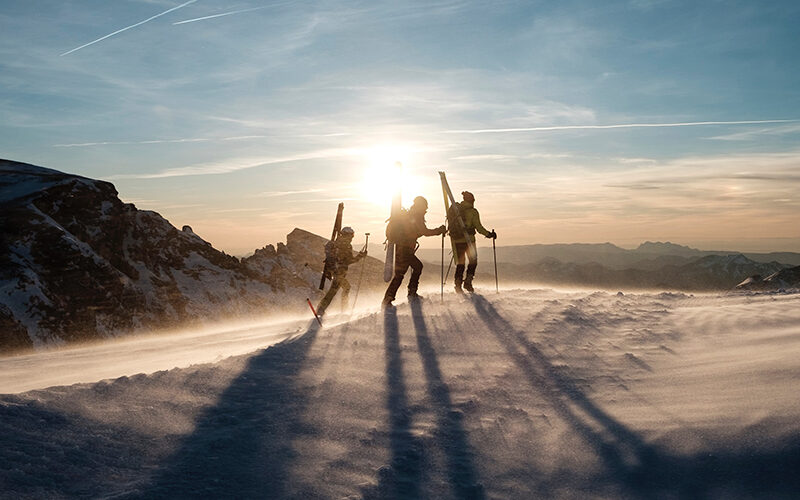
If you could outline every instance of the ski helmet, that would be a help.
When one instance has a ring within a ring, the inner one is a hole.
[[[475,201],[475,197],[474,196],[471,192],[468,191],[464,191],[460,194],[462,194],[464,201],[470,202],[474,202]]]
[[[353,236],[355,233],[352,227],[347,226],[343,228],[342,228],[340,232],[342,234],[346,236]]]
[[[426,199],[422,196],[416,196],[418,197],[414,198],[413,204],[421,207],[427,209],[428,207],[428,203]]]

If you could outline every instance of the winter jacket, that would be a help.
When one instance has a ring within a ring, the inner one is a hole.
[[[404,236],[400,241],[396,242],[397,245],[409,248],[415,248],[417,243],[417,239],[422,236],[435,236],[443,233],[440,228],[428,228],[424,218],[425,212],[417,210],[416,210],[414,205],[408,210],[409,226],[409,230],[405,232]]]

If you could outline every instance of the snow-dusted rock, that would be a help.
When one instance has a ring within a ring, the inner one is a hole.
[[[292,303],[303,305],[304,298],[319,293],[311,284],[322,266],[324,238],[294,230],[283,252],[258,251],[256,256],[267,257],[260,266],[245,263],[214,248],[187,226],[180,231],[157,213],[139,209],[120,200],[113,184],[6,160],[0,161],[0,285],[0,354],[22,348],[98,338],[155,326],[172,326],[205,318],[265,312]]]
[[[783,269],[772,274],[763,279],[761,275],[754,275],[749,277],[737,285],[736,288],[742,290],[771,291],[779,290],[800,289],[800,265],[795,267]]]

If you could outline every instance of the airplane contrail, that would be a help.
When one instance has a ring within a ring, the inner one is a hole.
[[[715,121],[693,122],[663,123],[643,123],[600,125],[573,125],[516,128],[459,130],[451,130],[445,131],[442,133],[455,134],[472,134],[495,133],[526,132],[593,129],[609,129],[632,128],[669,127],[703,126],[716,125],[771,124],[772,123],[784,123],[800,121],[796,119],[783,119],[779,120],[760,120],[738,121]]]
[[[198,0],[190,0],[177,6],[137,23],[121,29],[90,42],[70,50],[60,55],[61,56],[67,55],[94,44],[128,30],[139,26],[164,15],[196,2]]]
[[[207,16],[185,20],[172,23],[173,25],[177,25],[195,22],[198,21],[216,18],[230,15],[242,13],[249,12],[266,8],[273,6],[261,6],[259,7],[238,10]]]

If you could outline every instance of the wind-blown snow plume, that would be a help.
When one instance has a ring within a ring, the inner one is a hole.
[[[133,28],[140,26],[157,18],[179,9],[196,2],[198,0],[190,0],[182,4],[167,10],[161,13],[134,24],[113,32],[95,40],[70,50],[60,55],[61,56],[67,55],[94,44]]]

